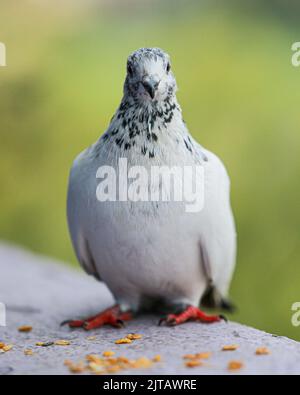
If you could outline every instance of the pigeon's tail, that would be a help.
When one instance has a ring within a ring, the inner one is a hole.
[[[211,285],[209,285],[201,300],[201,306],[208,308],[215,308],[227,311],[231,313],[235,312],[237,307],[233,305],[231,301],[228,300],[221,296],[221,295],[215,287]]]

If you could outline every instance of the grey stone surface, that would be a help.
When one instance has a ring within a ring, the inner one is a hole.
[[[0,327],[0,341],[14,345],[13,350],[0,355],[0,374],[69,374],[68,370],[63,363],[66,358],[76,361],[83,359],[87,353],[101,353],[105,350],[113,350],[119,355],[135,358],[142,356],[151,357],[160,353],[163,361],[148,369],[124,371],[123,374],[234,374],[227,371],[227,365],[230,360],[241,360],[244,364],[244,368],[236,374],[300,374],[300,344],[287,338],[277,337],[233,322],[208,325],[197,323],[188,323],[181,326],[169,328],[157,326],[158,317],[151,316],[138,318],[131,322],[123,330],[106,327],[90,332],[82,330],[71,330],[59,325],[62,320],[92,314],[112,305],[113,299],[106,287],[83,273],[58,264],[47,258],[35,255],[15,247],[0,243],[0,301],[7,305],[7,327]],[[185,368],[182,356],[187,353],[203,352],[212,351],[212,356],[204,367]],[[122,345],[113,344],[115,340],[131,332],[141,333],[143,338],[130,344]],[[71,341],[70,347],[54,346],[43,348],[34,345],[39,341],[52,341],[64,338]],[[255,356],[256,347],[267,346],[272,351],[270,356]],[[227,344],[239,344],[238,350],[233,352],[221,352],[221,347]],[[18,327],[25,324],[32,325],[34,329],[29,333],[19,333]],[[34,356],[24,356],[24,348],[34,350]],[[87,340],[88,336],[96,336],[95,340]]]

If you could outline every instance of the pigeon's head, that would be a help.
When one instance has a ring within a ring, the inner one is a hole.
[[[129,55],[127,63],[127,74],[124,87],[124,93],[131,96],[140,103],[144,103],[159,102],[175,94],[177,88],[175,78],[171,70],[170,57],[165,52],[158,48],[142,48]]]

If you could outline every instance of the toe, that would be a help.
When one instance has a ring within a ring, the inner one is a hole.
[[[173,326],[177,325],[177,322],[175,317],[171,316],[166,316],[168,317],[161,318],[159,321],[158,325],[161,326],[163,325],[168,326]]]
[[[164,317],[160,319],[158,323],[158,326],[162,326],[167,325],[167,317]]]
[[[117,319],[114,326],[117,328],[124,328],[125,326],[125,324],[123,320],[119,319]]]
[[[171,318],[166,321],[167,326],[176,326],[177,324],[177,322],[175,318]]]
[[[87,331],[91,330],[92,328],[93,330],[93,326],[92,323],[90,323],[87,321],[86,321],[82,324],[82,328]]]
[[[60,325],[60,326],[64,326],[69,324],[72,320],[65,320],[61,322]]]
[[[71,328],[78,328],[83,326],[84,322],[85,321],[79,320],[67,320],[63,321],[60,325],[61,326],[67,325]]]

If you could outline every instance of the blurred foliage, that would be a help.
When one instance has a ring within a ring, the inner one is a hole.
[[[71,263],[76,263],[69,239],[65,217],[65,201],[68,172],[74,157],[103,133],[121,98],[126,58],[131,51],[143,46],[160,46],[171,54],[179,88],[178,97],[191,132],[205,146],[218,154],[226,164],[232,180],[232,201],[237,222],[239,243],[238,264],[230,294],[240,309],[233,319],[276,333],[300,339],[300,330],[290,324],[292,303],[300,300],[300,185],[299,124],[300,70],[291,66],[291,43],[300,40],[299,24],[294,22],[300,11],[299,2],[289,1],[259,2],[183,1],[121,2],[103,3],[28,1],[18,2],[14,0],[0,6],[0,40],[6,44],[8,68],[0,68],[0,237],[26,246],[36,251],[60,258]]]

